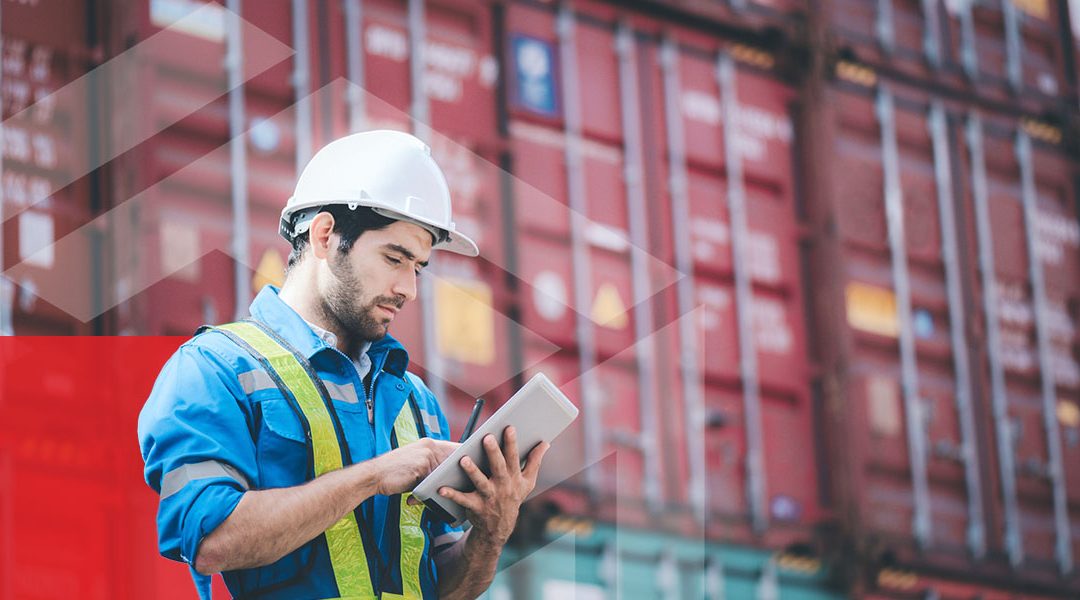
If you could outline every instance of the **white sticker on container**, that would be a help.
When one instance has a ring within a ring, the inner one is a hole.
[[[199,231],[195,225],[174,219],[164,218],[161,223],[160,243],[161,263],[161,275],[165,277],[174,276],[190,281],[196,281],[199,277]]]
[[[533,300],[537,310],[541,317],[550,321],[557,321],[563,318],[567,310],[567,288],[564,279],[558,274],[552,271],[542,271],[533,279]]]
[[[627,233],[623,230],[619,229],[595,222],[589,222],[584,231],[584,236],[587,241],[594,246],[616,252],[624,252],[629,246],[629,242],[627,238]]]
[[[778,242],[775,237],[765,233],[751,232],[749,241],[750,259],[750,268],[752,277],[756,280],[774,283],[780,281],[781,273]]]
[[[866,391],[868,403],[868,415],[870,428],[873,432],[884,436],[893,437],[897,436],[901,433],[902,419],[898,385],[894,380],[881,376],[870,376],[866,381]]]
[[[216,3],[191,0],[151,0],[150,10],[152,24],[161,28],[170,27],[178,31],[220,43],[225,39],[225,9]]]
[[[789,354],[793,348],[794,342],[794,336],[788,322],[784,305],[775,299],[758,297],[753,299],[754,331],[754,337],[758,351],[776,354]]]
[[[55,261],[54,250],[55,234],[53,217],[48,214],[30,210],[22,212],[19,216],[19,258],[27,264],[51,269]]]
[[[404,32],[377,24],[372,24],[365,33],[365,48],[369,54],[386,58],[399,62],[404,61],[409,55],[409,43]]]

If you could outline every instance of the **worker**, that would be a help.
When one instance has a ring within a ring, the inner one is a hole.
[[[141,413],[138,430],[147,483],[160,497],[157,520],[160,553],[189,564],[201,598],[210,597],[210,574],[220,573],[233,596],[268,600],[310,598],[476,598],[491,584],[500,552],[513,529],[521,503],[533,488],[547,443],[519,458],[513,428],[482,440],[490,467],[488,475],[466,457],[460,463],[476,488],[468,493],[443,487],[439,493],[464,507],[471,527],[465,532],[441,521],[409,492],[456,448],[437,399],[420,378],[409,372],[407,350],[387,332],[403,305],[416,298],[418,280],[434,249],[478,256],[476,244],[454,227],[447,181],[424,143],[405,132],[375,131],[350,135],[326,145],[306,166],[281,216],[280,231],[292,246],[282,287],[264,286],[250,306],[250,319],[203,329],[179,348],[162,370]]]

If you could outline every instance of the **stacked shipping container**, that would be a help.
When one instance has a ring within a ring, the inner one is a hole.
[[[773,551],[827,552],[839,566],[830,579],[865,597],[971,597],[998,588],[1063,596],[1080,593],[1074,562],[1080,551],[1080,272],[1076,158],[1063,147],[1076,102],[1076,53],[1064,2],[830,1],[810,10],[802,1],[548,3],[451,0],[280,0],[252,3],[133,0],[89,16],[70,31],[38,26],[46,9],[4,3],[4,266],[14,286],[1,299],[15,334],[110,332],[141,335],[187,335],[199,325],[240,316],[259,286],[280,282],[288,249],[277,233],[277,217],[304,162],[324,142],[354,130],[383,127],[412,131],[428,141],[450,179],[458,225],[478,239],[483,254],[476,261],[441,256],[394,328],[459,430],[474,396],[503,399],[532,371],[545,371],[583,408],[580,424],[558,440],[533,511],[542,520],[552,510],[586,520],[664,533],[634,535],[629,561],[669,557],[667,572],[705,579],[708,553],[754,556],[755,594],[799,593],[767,582]],[[556,547],[505,583],[514,597],[558,597],[567,590],[540,583],[573,563]],[[596,583],[649,597],[740,596],[741,585],[638,586]],[[549,531],[506,554],[513,563],[553,539]],[[95,75],[48,96],[101,61]],[[131,93],[101,96],[106,83]],[[821,595],[825,577],[804,584]],[[107,113],[100,130],[86,117]]]

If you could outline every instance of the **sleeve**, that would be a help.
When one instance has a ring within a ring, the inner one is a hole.
[[[407,375],[417,392],[417,401],[426,425],[431,437],[442,440],[451,440],[449,426],[446,417],[434,395],[418,376],[408,372]],[[452,527],[444,521],[429,518],[424,520],[426,532],[431,543],[433,555],[437,555],[462,537],[464,529],[460,527]]]
[[[249,431],[244,393],[231,366],[215,352],[191,343],[183,345],[163,368],[139,417],[138,432],[146,483],[160,495],[157,522],[160,552],[164,557],[194,564],[200,542],[229,516],[257,474],[255,450]]]

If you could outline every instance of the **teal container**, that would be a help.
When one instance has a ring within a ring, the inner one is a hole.
[[[598,525],[564,520],[549,528],[542,541],[528,547],[508,546],[503,555],[495,582],[484,598],[488,600],[806,600],[837,600],[847,597],[841,591],[830,589],[828,568],[812,557],[790,555],[756,548],[718,544],[704,540],[610,525]]]

